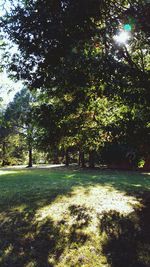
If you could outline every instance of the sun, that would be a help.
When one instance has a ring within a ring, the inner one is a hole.
[[[131,37],[129,32],[127,31],[121,30],[123,31],[121,31],[116,35],[114,37],[115,42],[117,42],[119,44],[127,44],[128,40],[129,42],[130,37]]]

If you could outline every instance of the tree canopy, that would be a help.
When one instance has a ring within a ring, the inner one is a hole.
[[[10,58],[6,57],[6,66],[11,76],[23,80],[30,90],[35,90],[40,96],[39,104],[35,111],[38,115],[39,143],[56,147],[62,147],[66,149],[73,147],[77,149],[90,152],[97,151],[107,142],[127,143],[139,149],[144,154],[148,153],[150,121],[149,113],[150,109],[150,67],[149,63],[150,57],[150,3],[145,0],[128,1],[124,0],[115,1],[97,0],[63,0],[31,0],[27,1],[19,1],[13,5],[13,0],[11,10],[1,20],[0,24],[5,35],[12,43],[16,44],[18,49]],[[128,35],[127,43],[117,39],[121,33]]]

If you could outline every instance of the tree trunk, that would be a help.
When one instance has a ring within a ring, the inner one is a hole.
[[[80,166],[81,162],[81,151],[79,149],[79,155],[78,162],[78,166]]]
[[[89,152],[89,166],[90,168],[94,168],[95,166],[95,152],[93,150]]]
[[[53,162],[54,164],[58,164],[59,163],[58,152],[57,147],[55,150],[54,148],[53,158]]]
[[[29,158],[29,160],[28,167],[32,167],[33,163],[32,162],[32,147],[30,147],[28,152]]]
[[[68,166],[69,166],[69,151],[70,150],[66,149],[65,154],[65,165]]]
[[[80,151],[80,165],[83,169],[85,166],[85,157],[83,156],[85,156],[83,151]]]
[[[85,155],[83,151],[81,154],[81,165],[83,169],[85,166]]]
[[[5,154],[6,156],[6,145],[5,140],[2,145],[2,164],[1,165],[2,167],[6,165]]]

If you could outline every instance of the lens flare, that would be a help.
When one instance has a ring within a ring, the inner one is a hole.
[[[123,27],[125,31],[130,32],[132,29],[131,25],[129,24],[125,24]]]

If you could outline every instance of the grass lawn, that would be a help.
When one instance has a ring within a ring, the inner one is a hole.
[[[68,170],[62,168],[54,170],[50,169],[44,170],[0,170],[0,267],[49,267],[53,266],[62,267],[71,267],[75,266],[92,267],[150,267],[150,174],[142,174],[134,172],[101,171],[77,170]]]

